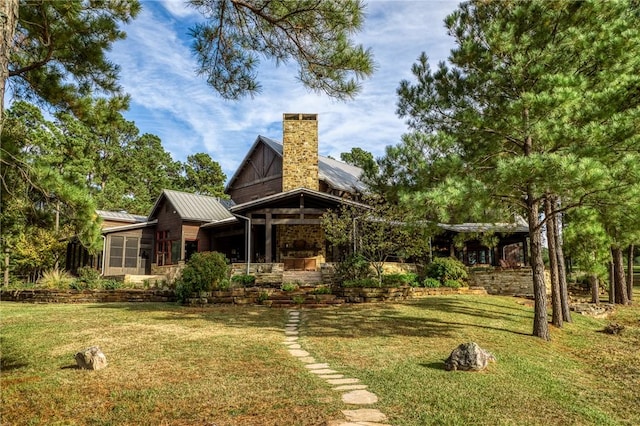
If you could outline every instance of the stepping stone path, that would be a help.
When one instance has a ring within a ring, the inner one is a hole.
[[[342,401],[347,404],[359,406],[364,406],[374,404],[378,401],[378,397],[373,393],[367,390],[367,385],[360,383],[359,379],[346,377],[333,369],[326,363],[319,363],[306,351],[302,348],[298,340],[300,319],[300,312],[292,309],[289,313],[289,319],[285,327],[285,339],[283,343],[288,346],[289,353],[300,360],[311,373],[326,381],[333,389],[342,393]],[[342,411],[346,420],[333,420],[328,422],[326,426],[390,426],[387,422],[387,417],[380,410],[362,407],[358,409]]]

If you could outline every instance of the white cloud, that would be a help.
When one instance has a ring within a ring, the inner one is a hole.
[[[132,97],[132,110],[124,115],[135,122],[142,131],[160,136],[166,149],[181,161],[194,152],[207,152],[220,164],[227,175],[231,176],[258,134],[280,140],[282,114],[286,112],[319,113],[320,153],[337,157],[356,145],[382,156],[385,146],[398,143],[406,127],[395,113],[397,97],[395,92],[400,80],[411,77],[410,69],[420,53],[425,50],[434,62],[445,59],[452,45],[445,32],[442,19],[455,8],[456,3],[440,1],[374,1],[368,5],[368,16],[363,32],[357,35],[357,41],[372,49],[379,67],[371,79],[363,83],[363,91],[354,101],[338,102],[323,95],[308,92],[296,79],[296,63],[277,66],[265,59],[258,74],[264,90],[259,95],[236,102],[224,101],[195,73],[196,63],[189,49],[188,28],[195,15],[180,2],[164,0],[160,5],[171,14],[172,20],[154,3],[145,2],[141,15],[126,28],[128,39],[116,44],[110,59],[122,66],[121,84]]]

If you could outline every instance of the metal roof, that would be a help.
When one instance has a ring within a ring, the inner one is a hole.
[[[124,211],[115,212],[113,211],[97,210],[96,213],[104,220],[109,220],[122,222],[133,223],[139,223],[147,221],[147,216],[138,215],[130,214]]]
[[[171,204],[181,219],[193,221],[208,222],[223,220],[234,216],[229,211],[226,205],[230,206],[232,202],[225,200],[221,200],[216,197],[195,194],[165,189],[156,202],[151,212],[150,217],[155,217],[155,213],[162,199],[166,198]]]
[[[366,190],[366,186],[360,181],[363,171],[361,168],[336,160],[320,155],[318,157],[318,166],[319,180],[326,182],[331,187],[342,191],[346,191],[351,193],[362,192]],[[258,137],[238,168],[236,172],[229,181],[228,188],[238,175],[242,167],[256,147],[261,142],[270,147],[275,153],[281,157],[283,156],[283,144],[263,136]]]
[[[473,223],[451,224],[438,224],[439,227],[443,229],[459,233],[471,233],[490,232],[513,233],[529,233],[529,228],[527,224],[517,220],[513,223]]]

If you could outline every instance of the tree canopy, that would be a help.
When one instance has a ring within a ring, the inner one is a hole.
[[[463,4],[444,21],[456,44],[447,63],[440,63],[435,71],[431,69],[425,53],[412,68],[414,79],[401,82],[399,89],[398,114],[406,120],[414,135],[404,138],[409,151],[422,153],[414,173],[415,161],[401,163],[398,168],[410,175],[402,179],[413,187],[404,196],[417,205],[427,206],[442,214],[457,206],[478,207],[481,211],[496,206],[503,212],[524,214],[529,220],[534,290],[536,302],[533,335],[549,339],[540,232],[543,224],[540,215],[543,202],[550,195],[563,201],[551,214],[595,201],[595,195],[637,185],[640,160],[637,129],[640,118],[640,37],[637,25],[640,9],[635,2],[559,1],[472,1]],[[402,161],[411,157],[395,155]]]
[[[298,65],[298,80],[311,91],[322,92],[338,99],[348,99],[354,97],[360,89],[360,80],[371,75],[375,71],[371,52],[360,45],[356,45],[351,38],[353,34],[361,29],[364,18],[364,3],[359,0],[326,1],[308,0],[260,0],[251,2],[240,0],[189,0],[190,4],[204,16],[205,22],[196,25],[191,31],[194,38],[192,48],[198,59],[198,74],[203,75],[211,86],[225,99],[238,99],[247,95],[253,96],[262,89],[256,75],[261,56],[272,59],[278,64],[294,60]]]

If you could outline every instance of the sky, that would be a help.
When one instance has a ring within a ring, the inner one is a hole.
[[[382,156],[386,146],[398,144],[408,128],[396,114],[397,89],[401,80],[412,78],[411,67],[422,52],[426,52],[433,68],[439,61],[446,60],[454,45],[444,26],[443,19],[456,8],[458,1],[431,0],[411,1],[397,0],[393,1],[371,0],[367,2],[364,29],[353,37],[355,41],[372,50],[377,69],[373,76],[362,83],[362,90],[354,100],[344,102],[307,90],[296,80],[297,64],[293,63],[277,66],[269,59],[263,57],[257,74],[263,91],[255,96],[236,101],[223,100],[196,72],[196,61],[191,51],[190,27],[203,20],[197,11],[186,6],[182,0],[142,1],[142,10],[136,19],[123,28],[127,33],[127,38],[114,44],[108,58],[120,66],[120,81],[123,88],[131,97],[131,108],[122,115],[135,123],[141,133],[151,133],[160,137],[164,147],[177,161],[185,161],[188,155],[204,151],[220,164],[227,177],[231,177],[259,135],[282,141],[282,113],[318,113],[320,154],[339,159],[341,153],[359,147],[373,153],[376,157]]]

